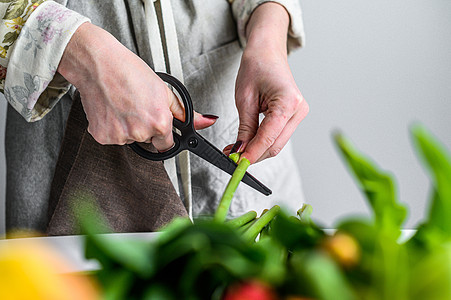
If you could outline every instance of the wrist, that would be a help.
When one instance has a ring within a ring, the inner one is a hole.
[[[257,7],[252,14],[246,27],[246,32],[247,44],[245,50],[250,50],[260,52],[265,52],[277,55],[287,56],[287,37],[290,20],[288,13],[282,5],[274,2],[266,2]]]
[[[99,60],[103,57],[102,53],[105,53],[109,39],[115,39],[111,35],[101,28],[90,23],[86,22],[79,27],[73,35],[65,49],[57,70],[64,78],[78,88],[84,85],[84,83],[92,80],[96,72],[96,65],[98,65]]]

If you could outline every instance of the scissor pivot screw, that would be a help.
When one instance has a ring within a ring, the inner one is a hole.
[[[188,144],[189,147],[193,148],[197,147],[198,144],[198,140],[195,138],[193,137],[189,139]]]

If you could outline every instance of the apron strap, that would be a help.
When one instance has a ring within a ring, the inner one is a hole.
[[[176,29],[171,2],[168,0],[163,1],[159,0],[142,0],[145,8],[146,24],[148,29],[149,39],[153,62],[155,71],[166,72],[179,79],[183,84],[184,80]],[[182,183],[184,203],[188,211],[189,216],[192,220],[192,198],[191,181],[190,158],[188,151],[184,151],[178,155],[180,174],[180,178]],[[175,159],[165,160],[165,167],[179,195]]]

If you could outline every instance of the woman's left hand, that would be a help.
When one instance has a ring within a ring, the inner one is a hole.
[[[227,155],[233,147],[233,152],[239,152],[253,163],[275,156],[279,153],[286,144],[298,125],[305,117],[309,111],[309,107],[298,88],[293,77],[287,61],[286,38],[289,19],[287,13],[283,7],[275,3],[268,3],[259,6],[254,12],[248,25],[248,43],[243,54],[236,81],[235,98],[240,120],[238,135],[236,144],[227,146],[224,151]],[[264,113],[264,120],[259,124],[259,113]],[[265,23],[258,23],[261,19]],[[264,15],[269,12],[269,16]]]

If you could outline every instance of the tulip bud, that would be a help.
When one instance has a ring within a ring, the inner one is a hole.
[[[348,234],[340,232],[329,238],[325,240],[324,247],[326,250],[338,263],[344,267],[350,267],[355,266],[359,262],[361,253],[360,252],[360,248],[357,242],[353,237]]]
[[[272,288],[264,283],[256,280],[252,280],[250,281],[242,282],[235,284],[228,288],[222,300],[277,300],[278,298]]]

